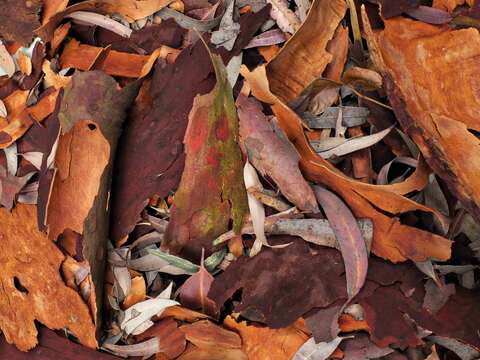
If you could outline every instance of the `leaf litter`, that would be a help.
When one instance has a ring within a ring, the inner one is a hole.
[[[95,350],[99,358],[136,357],[163,359],[474,359],[480,356],[479,268],[480,252],[478,225],[480,194],[477,177],[478,123],[478,1],[254,0],[206,1],[178,0],[40,0],[20,2],[7,0],[0,11],[0,206],[3,270],[0,280],[0,348],[12,355],[35,348],[61,358],[91,358]]]

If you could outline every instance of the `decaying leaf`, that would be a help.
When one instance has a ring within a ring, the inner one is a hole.
[[[269,62],[267,71],[272,92],[285,102],[291,101],[313,80],[321,75],[325,68],[332,58],[331,54],[326,51],[327,42],[332,38],[339,23],[346,11],[346,5],[344,0],[315,0],[308,14],[307,18],[300,28],[288,42],[284,46],[275,58]]]
[[[302,319],[298,320],[290,326],[279,329],[271,329],[267,327],[263,327],[252,325],[247,325],[246,321],[238,322],[230,316],[226,316],[223,325],[227,328],[232,330],[238,332],[242,340],[242,348],[247,355],[248,359],[257,360],[283,360],[292,359],[294,355],[302,345],[309,337],[308,332]]]
[[[278,186],[283,195],[300,209],[309,211],[318,212],[318,207],[313,192],[303,177],[298,167],[299,159],[299,155],[290,143],[273,130],[266,117],[262,112],[260,103],[254,99],[250,99],[240,94],[237,100],[238,115],[240,122],[240,140],[245,152],[252,163],[262,174],[270,176]]]
[[[235,141],[238,137],[238,122],[232,92],[222,60],[218,55],[211,55],[217,80],[215,88],[208,94],[195,97],[184,140],[186,156],[184,170],[171,212],[171,219],[165,235],[165,246],[177,252],[183,251],[187,257],[198,258],[203,246],[209,255],[211,251],[211,239],[225,232],[228,228],[228,222],[232,218],[235,231],[240,230],[247,207],[246,194],[241,176],[242,162],[240,149]],[[197,191],[198,186],[207,186],[203,192]]]
[[[474,132],[480,130],[478,119],[480,112],[480,103],[476,94],[477,88],[476,81],[463,81],[479,71],[479,65],[476,59],[480,41],[479,31],[473,28],[458,30],[450,30],[407,19],[393,19],[385,22],[385,30],[375,33],[368,31],[369,45],[372,49],[372,59],[385,78],[387,92],[398,119],[403,127],[416,143],[430,166],[440,177],[444,179],[469,211],[480,218],[480,184],[476,175],[480,169],[480,161],[473,155],[480,145]],[[417,94],[420,88],[422,93],[421,99]],[[369,23],[365,14],[363,23]],[[442,85],[442,92],[436,91]],[[427,63],[426,59],[435,60]]]
[[[37,320],[48,327],[54,329],[68,328],[84,345],[93,348],[97,346],[95,336],[95,327],[87,306],[76,292],[65,285],[59,273],[59,269],[64,257],[60,250],[41,232],[37,229],[36,218],[36,210],[34,205],[17,205],[10,214],[6,209],[0,209],[1,226],[0,230],[2,241],[3,250],[0,255],[2,266],[0,281],[2,285],[0,292],[0,327],[8,342],[13,343],[21,350],[26,351],[34,347],[37,343],[37,330],[33,321]]]

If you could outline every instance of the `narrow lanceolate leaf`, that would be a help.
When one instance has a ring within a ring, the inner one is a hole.
[[[367,148],[377,143],[383,139],[390,131],[393,128],[391,127],[377,133],[370,135],[348,139],[347,141],[329,150],[320,152],[319,153],[320,156],[325,159],[328,159],[334,156],[343,156],[362,149]]]
[[[238,121],[231,88],[223,62],[219,56],[211,55],[217,81],[215,88],[208,94],[196,97],[189,117],[189,121],[184,140],[186,156],[184,170],[171,212],[171,219],[165,235],[165,247],[183,257],[196,260],[200,258],[202,248],[205,248],[207,256],[211,254],[211,240],[228,230],[230,218],[232,219],[234,231],[240,231],[244,215],[248,209],[246,191],[243,184],[242,173],[243,162],[237,141],[238,135]]]
[[[319,203],[323,209],[337,238],[345,265],[347,285],[347,292],[350,300],[357,294],[364,284],[368,268],[368,254],[365,242],[357,222],[352,213],[340,198],[333,193],[319,186],[314,186],[313,188]]]

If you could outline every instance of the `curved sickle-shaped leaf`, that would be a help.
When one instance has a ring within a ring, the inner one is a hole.
[[[366,245],[357,222],[351,211],[337,195],[319,186],[313,186],[318,202],[324,210],[326,215],[338,241],[345,265],[347,285],[347,292],[350,299],[354,297],[360,290],[364,284],[368,268],[368,254]]]

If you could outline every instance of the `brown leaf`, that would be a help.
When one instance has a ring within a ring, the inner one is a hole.
[[[227,316],[224,321],[224,326],[239,333],[243,343],[242,348],[248,356],[248,360],[291,360],[297,351],[309,337],[306,331],[303,320],[300,319],[290,326],[279,329],[271,329],[267,327],[262,327],[253,325],[249,325],[244,321],[240,322],[236,322],[231,316]]]
[[[342,77],[342,81],[343,83],[361,90],[369,91],[373,91],[382,88],[382,78],[380,74],[373,70],[354,66],[346,70]]]
[[[181,326],[180,329],[185,335],[187,340],[191,342],[196,346],[203,349],[210,349],[214,348],[227,349],[240,349],[242,346],[241,338],[234,332],[225,329],[207,320],[203,320],[190,324]]]
[[[6,209],[0,209],[0,217],[2,225],[0,231],[3,249],[0,255],[0,260],[2,267],[0,278],[2,285],[0,292],[0,327],[9,343],[14,343],[21,351],[26,351],[34,347],[37,343],[37,332],[34,321],[37,320],[48,327],[54,329],[67,328],[85,345],[94,349],[97,345],[95,338],[95,328],[87,306],[76,292],[65,285],[59,273],[59,269],[64,257],[58,248],[42,233],[37,228],[35,206],[27,205],[17,205],[11,214]]]
[[[243,351],[239,349],[216,349],[214,348],[204,349],[196,347],[190,344],[187,349],[177,360],[247,360],[249,359]]]
[[[241,228],[244,216],[247,211],[247,198],[242,179],[242,171],[243,163],[240,149],[236,141],[238,137],[238,121],[231,87],[221,58],[217,55],[211,55],[217,80],[215,88],[209,93],[195,98],[189,117],[189,121],[184,140],[185,148],[185,167],[178,190],[175,195],[174,203],[171,210],[171,218],[166,232],[163,246],[177,253],[181,252],[187,257],[198,259],[203,247],[209,256],[212,251],[211,240],[228,230],[228,222],[232,219],[234,231],[238,232]],[[198,187],[204,187],[204,191],[198,191]]]
[[[142,301],[146,299],[146,285],[143,276],[137,276],[131,279],[131,287],[130,291],[127,295],[122,304],[122,308],[126,309],[132,306],[137,303]]]
[[[40,24],[38,14],[39,14],[42,4],[41,0],[20,1],[14,0],[6,0],[2,2],[2,10],[0,14],[0,33],[3,39],[9,41],[15,41],[23,45],[28,45],[33,38],[34,29],[41,25]]]
[[[67,7],[69,0],[44,0],[43,2],[42,15],[42,25],[43,25],[49,21],[53,16],[59,12],[63,11]]]
[[[433,0],[433,2],[432,7],[450,12],[451,12],[458,6],[462,5],[466,2],[467,2],[469,6],[473,6],[474,2],[474,0],[466,0],[468,1],[462,0]]]
[[[401,125],[419,147],[427,162],[434,171],[450,185],[451,189],[468,210],[480,218],[480,182],[477,175],[480,170],[480,160],[474,155],[480,144],[474,132],[480,130],[478,119],[480,112],[480,103],[477,94],[477,81],[465,81],[461,79],[470,78],[480,70],[479,64],[474,60],[479,53],[480,35],[476,29],[448,30],[407,19],[393,19],[385,22],[385,30],[378,33],[367,31],[369,43],[373,54],[372,58],[385,77],[387,93]],[[427,58],[436,59],[432,62],[425,62]],[[441,85],[442,91],[436,91]]]
[[[332,59],[332,55],[326,51],[326,47],[329,41],[334,35],[334,33],[347,8],[344,0],[315,0],[308,14],[307,18],[300,28],[288,42],[284,46],[275,58],[269,62],[267,69],[272,92],[285,102],[291,101],[300,94],[303,89],[314,79],[321,76],[327,65]]]
[[[314,194],[298,168],[299,156],[294,147],[280,135],[273,130],[262,110],[260,103],[254,99],[250,99],[241,94],[237,97],[237,106],[240,125],[240,140],[245,152],[252,163],[262,174],[263,176],[267,175],[273,179],[278,186],[283,195],[301,210],[317,212],[318,208]]]
[[[322,207],[337,238],[345,265],[347,288],[347,292],[350,300],[357,295],[365,281],[368,269],[368,254],[365,241],[356,220],[351,212],[341,199],[331,192],[319,186],[315,186],[314,190],[320,206]]]
[[[167,307],[162,313],[160,318],[171,317],[177,320],[182,321],[190,322],[194,322],[199,320],[208,318],[208,315],[192,310],[183,307],[177,306]]]
[[[443,215],[432,209],[417,203],[403,196],[415,189],[422,189],[427,184],[428,172],[425,168],[419,169],[402,183],[381,186],[367,184],[348,178],[315,153],[309,144],[305,136],[300,118],[289,108],[270,92],[266,75],[265,67],[259,67],[250,73],[244,66],[240,71],[247,80],[252,88],[254,96],[261,101],[272,104],[272,109],[278,120],[280,126],[285,132],[290,141],[294,144],[301,156],[300,167],[307,178],[326,185],[339,194],[348,204],[357,218],[370,218],[374,223],[374,238],[372,246],[373,252],[377,255],[395,262],[410,259],[418,261],[423,261],[430,258],[447,260],[450,256],[450,242],[442,237],[425,231],[401,224],[393,215],[409,211],[420,210],[435,214],[439,219],[443,219]],[[376,206],[387,213],[377,211]]]

